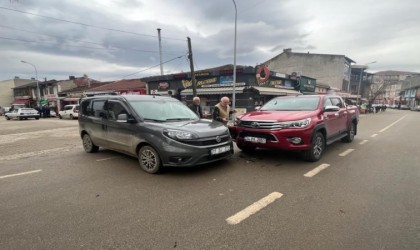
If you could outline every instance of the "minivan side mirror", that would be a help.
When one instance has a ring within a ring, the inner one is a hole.
[[[119,114],[117,117],[117,122],[125,123],[129,122],[127,123],[131,123],[135,122],[135,119],[130,116],[127,114]]]

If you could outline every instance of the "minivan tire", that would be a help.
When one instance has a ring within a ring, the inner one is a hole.
[[[70,119],[73,120],[74,118],[72,114],[70,114]]]
[[[150,146],[144,146],[139,149],[138,154],[138,158],[140,166],[144,171],[150,174],[155,174],[161,171],[161,161],[159,156],[156,150]]]
[[[83,145],[84,150],[88,153],[93,153],[98,151],[99,147],[94,144],[91,139],[89,135],[88,134],[84,134],[82,139]]]

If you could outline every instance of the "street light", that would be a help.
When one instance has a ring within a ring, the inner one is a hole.
[[[38,80],[37,69],[35,65],[26,61],[21,60],[22,63],[25,63],[30,65],[34,67],[36,75],[37,91],[36,95],[37,95],[36,97],[37,101],[37,105],[39,105],[40,97],[40,93],[39,84]]]
[[[358,105],[360,92],[362,78],[364,69],[367,69],[368,67],[367,65],[371,64],[376,63],[376,61],[372,61],[372,62],[367,63],[364,65],[360,65],[360,75],[358,87],[357,91],[356,104],[357,105]]]
[[[236,102],[236,63],[236,45],[237,27],[237,9],[236,5],[235,0],[232,0],[235,8],[235,23],[234,42],[234,57],[233,76],[233,84],[232,103],[232,110],[235,110]],[[232,118],[234,122],[235,117],[235,113],[233,113]]]

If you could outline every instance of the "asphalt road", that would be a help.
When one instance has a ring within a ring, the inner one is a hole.
[[[329,146],[320,162],[308,163],[301,160],[299,154],[261,150],[252,155],[243,154],[237,149],[233,159],[206,166],[184,169],[169,169],[158,175],[151,175],[141,171],[135,158],[101,149],[98,153],[88,154],[83,151],[78,133],[77,120],[44,119],[25,121],[6,121],[0,116],[0,249],[258,249],[420,249],[420,112],[389,110],[383,113],[362,115],[358,129],[358,134],[352,143],[335,143]]]

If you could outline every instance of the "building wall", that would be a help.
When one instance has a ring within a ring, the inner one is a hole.
[[[11,103],[13,103],[14,99],[13,89],[12,88],[21,86],[34,81],[35,80],[27,79],[10,79],[12,80],[8,80],[0,81],[0,106],[3,107],[7,106],[6,107],[10,106]]]
[[[330,55],[303,53],[283,52],[283,53],[271,59],[265,63],[271,71],[274,71],[289,74],[293,72],[298,72],[302,75],[308,76],[316,79],[317,83],[328,85],[334,88],[342,89],[344,78],[345,80],[346,66],[347,62],[344,56],[338,55]]]

